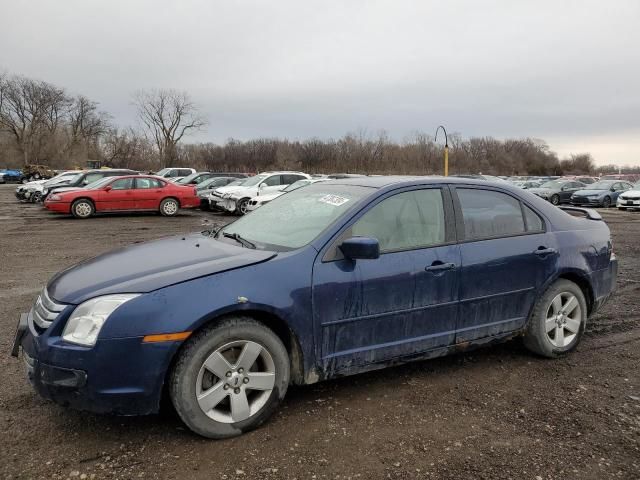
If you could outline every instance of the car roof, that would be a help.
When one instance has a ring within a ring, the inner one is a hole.
[[[511,187],[516,188],[507,182],[461,177],[447,176],[449,177],[439,176],[369,176],[364,177],[337,179],[332,179],[322,183],[327,183],[337,185],[349,185],[367,187],[379,189],[391,186],[400,186],[441,184],[445,183],[452,184],[487,186],[495,186],[508,189]]]

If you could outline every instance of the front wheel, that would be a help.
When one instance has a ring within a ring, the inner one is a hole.
[[[42,201],[42,193],[38,191],[36,191],[32,194],[31,199],[31,200],[33,203],[37,203]]]
[[[560,198],[559,195],[555,194],[550,198],[550,202],[554,205],[558,206],[560,202]]]
[[[525,332],[524,344],[530,351],[549,358],[554,358],[567,353],[576,348],[585,330],[588,312],[585,297],[579,286],[570,281],[562,279],[555,282],[537,301]]]
[[[238,203],[236,208],[236,212],[241,215],[244,215],[248,213],[247,209],[250,199],[246,198],[245,199],[241,199]]]
[[[610,197],[608,196],[606,196],[603,201],[603,206],[604,208],[608,208],[611,206],[611,202],[612,202]]]
[[[179,204],[176,199],[171,198],[167,198],[162,201],[160,205],[160,213],[164,216],[174,216],[178,213],[179,209]]]
[[[274,332],[259,322],[247,317],[234,317],[201,331],[189,340],[185,345],[171,374],[169,382],[171,400],[177,412],[186,425],[197,434],[210,438],[228,438],[256,428],[269,418],[286,394],[290,375],[289,359],[286,349]]]
[[[81,199],[74,202],[71,207],[71,212],[74,217],[83,219],[91,217],[95,211],[93,203],[90,201],[85,199]]]

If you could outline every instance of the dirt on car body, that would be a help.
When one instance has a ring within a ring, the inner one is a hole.
[[[159,416],[131,418],[82,414],[38,398],[27,382],[20,362],[8,356],[18,314],[29,309],[40,289],[54,273],[80,261],[116,247],[173,234],[201,230],[204,219],[223,223],[230,218],[193,210],[168,219],[155,214],[106,216],[82,221],[47,214],[40,206],[15,202],[12,186],[0,186],[0,248],[1,252],[0,298],[3,309],[0,339],[2,379],[0,393],[0,477],[5,478],[297,478],[338,479],[417,478],[552,479],[640,478],[640,241],[640,212],[621,212],[613,209],[601,212],[613,232],[615,252],[620,261],[618,289],[609,304],[588,322],[586,335],[576,352],[559,360],[546,360],[527,353],[519,340],[436,359],[302,387],[292,387],[280,412],[262,427],[239,438],[222,441],[206,441],[188,432],[169,407]]]

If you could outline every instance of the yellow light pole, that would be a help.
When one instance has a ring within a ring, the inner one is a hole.
[[[436,143],[437,139],[438,132],[441,128],[444,133],[445,137],[444,160],[444,176],[448,176],[449,174],[449,164],[448,155],[449,151],[448,146],[448,138],[446,130],[444,126],[441,125],[437,128],[434,140]]]

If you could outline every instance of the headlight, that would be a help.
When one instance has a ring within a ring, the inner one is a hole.
[[[130,300],[139,296],[139,294],[117,294],[98,297],[87,301],[78,306],[73,312],[68,320],[63,332],[62,337],[66,342],[87,346],[91,346],[95,345],[98,335],[107,318],[120,306]]]
[[[60,201],[61,199],[60,195],[55,194],[51,194],[47,199],[47,200],[52,201]]]

